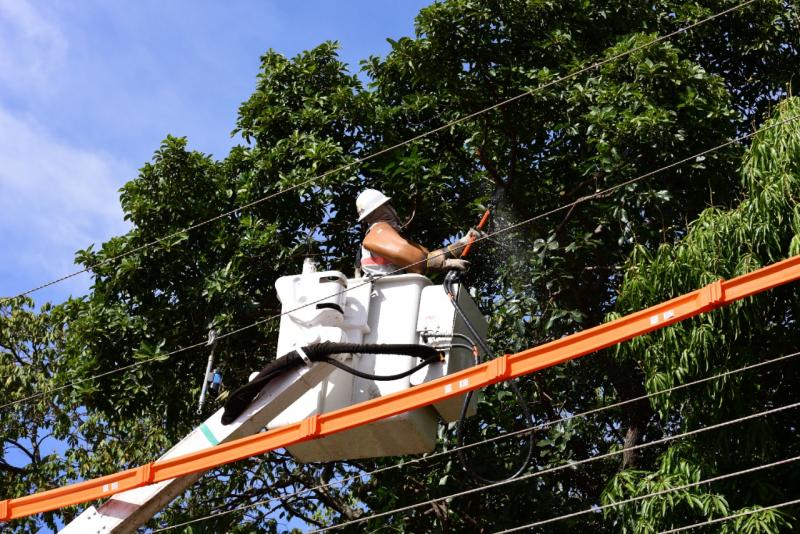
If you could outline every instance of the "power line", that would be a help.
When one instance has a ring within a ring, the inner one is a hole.
[[[128,256],[135,253],[234,214],[244,211],[278,196],[311,184],[333,174],[347,170],[404,146],[415,142],[526,97],[531,96],[545,89],[563,82],[664,41],[752,4],[758,0],[747,0],[741,3],[687,25],[667,34],[660,36],[626,51],[614,55],[581,68],[568,74],[554,79],[529,90],[459,118],[363,157],[294,185],[265,196],[228,211],[140,245],[120,254],[106,258],[90,266],[73,272],[25,291],[13,297],[0,297],[0,304],[4,301],[25,296],[90,271],[94,268]]]
[[[798,119],[800,115],[796,115],[762,127],[750,133],[729,140],[718,145],[618,184],[582,197],[571,202],[500,229],[492,233],[485,234],[476,238],[474,242],[483,241],[570,208],[599,197],[607,195],[621,188],[694,160],[731,145],[753,137],[763,132]],[[61,391],[79,383],[106,376],[142,365],[169,358],[177,354],[206,345],[206,339],[197,343],[176,349],[170,352],[96,375],[80,379],[46,391],[38,393],[0,405],[0,410],[24,402],[41,397],[47,393]],[[363,283],[353,286],[278,314],[273,315],[234,330],[218,335],[217,339],[223,339],[264,324],[299,310],[372,283],[369,278]],[[405,271],[409,267],[420,265],[428,261],[425,259],[382,275],[376,276],[372,279],[378,279]]]
[[[598,513],[605,510],[651,498],[688,489],[702,485],[716,482],[792,463],[800,460],[800,456],[795,456],[781,460],[702,480],[674,487],[661,490],[644,495],[634,497],[599,506],[595,506],[579,511],[558,516],[548,519],[509,529],[496,532],[495,534],[504,534],[532,528],[559,521],[592,513]]]
[[[395,509],[348,521],[340,524],[311,531],[312,532],[324,532],[407,511],[432,504],[486,491],[494,488],[521,481],[568,469],[574,469],[581,466],[620,455],[624,453],[643,449],[714,430],[792,409],[800,407],[800,402],[790,404],[722,422],[679,434],[658,439],[650,442],[632,446],[625,449],[617,450],[535,472],[523,475],[515,479],[507,480],[424,501]]]
[[[800,115],[795,115],[761,128],[749,133],[735,138],[693,155],[671,163],[665,166],[607,188],[582,197],[572,202],[553,209],[509,226],[492,234],[490,237],[526,224],[578,205],[589,200],[604,196],[626,186],[643,180],[704,156],[708,154],[750,138],[769,129],[791,122],[800,118]]]
[[[658,534],[671,534],[713,524],[724,522],[741,517],[747,516],[763,512],[782,508],[794,505],[800,504],[800,499],[793,500],[787,501],[781,503],[763,507],[763,506],[754,509],[738,512],[727,516],[693,524],[668,530],[662,531]]]
[[[745,366],[686,383],[664,389],[645,395],[629,399],[605,406],[578,413],[539,425],[507,433],[464,445],[384,467],[341,478],[331,482],[295,491],[279,497],[273,497],[231,509],[188,520],[184,522],[155,530],[154,532],[166,531],[209,519],[247,509],[270,504],[274,502],[286,500],[310,492],[343,485],[349,482],[366,477],[370,477],[384,472],[402,468],[452,454],[458,451],[476,447],[521,434],[537,432],[574,419],[584,418],[591,415],[672,392],[757,368],[781,362],[799,356],[800,352],[796,352]]]
[[[109,370],[95,375],[74,380],[62,385],[20,398],[0,405],[0,410],[36,399],[44,396],[71,388],[79,384],[121,372],[146,364],[167,359],[172,356],[177,354],[207,345],[207,340],[177,349],[168,353]]]
[[[613,186],[578,199],[572,202],[542,213],[494,232],[476,238],[475,242],[484,240],[554,214],[595,198],[606,195],[620,188],[645,179],[728,146],[750,138],[762,132],[800,118],[799,114],[762,127],[748,134],[743,135],[668,165]],[[61,391],[73,385],[119,372],[130,368],[165,359],[177,354],[205,345],[205,340],[189,346],[179,348],[159,356],[144,360],[90,377],[83,378],[44,392],[36,394],[0,405],[0,410],[13,405],[40,397],[49,392]],[[365,285],[365,283],[344,290],[279,314],[268,317],[232,331],[219,335],[218,340],[228,337],[261,325],[307,306],[313,305],[338,295]],[[86,271],[86,269],[21,294],[14,298],[20,297]],[[388,276],[406,270],[403,267],[379,277]],[[108,261],[133,253],[135,249],[118,256],[103,260]],[[164,241],[182,232],[178,232],[160,239]],[[749,0],[737,7],[742,7],[757,0]],[[720,16],[736,8],[730,8],[716,15]],[[419,265],[428,260],[424,260],[412,264],[406,267]],[[234,210],[218,217],[218,218],[237,211]],[[9,298],[0,298],[0,303]],[[212,220],[196,225],[198,227]],[[685,28],[692,28],[700,23],[696,24]],[[147,244],[141,247],[151,246]],[[677,30],[674,34],[682,30]],[[155,241],[150,244],[159,242]]]
[[[239,212],[282,194],[298,188],[325,177],[333,173],[341,171],[368,160],[376,157],[381,154],[415,141],[489,111],[507,104],[519,98],[533,94],[532,90],[475,113],[461,118],[403,142],[336,169],[329,171],[309,180],[237,208],[208,220],[154,241],[114,257],[108,258],[93,266],[66,276],[20,294],[16,297],[23,296],[57,283],[82,273],[87,272],[93,267],[130,255],[144,248],[158,244],[177,235],[190,231],[231,214]],[[565,206],[540,215],[509,227],[490,235],[495,235],[518,227],[566,208],[608,193],[662,171],[671,168],[738,141],[737,139],[689,158],[674,163],[668,166],[635,179],[630,180],[591,195],[580,198],[574,202]],[[730,12],[742,8],[756,0],[749,0],[743,3],[681,29],[636,48],[583,69],[558,80],[553,81],[549,85],[565,80],[587,70],[596,68],[608,62],[630,54],[636,51],[650,46],[660,41],[682,32]],[[119,372],[152,361],[163,359],[175,354],[205,345],[205,342],[200,342],[145,361],[136,363],[90,377],[77,380],[71,383],[73,385]],[[221,337],[228,337],[291,312],[301,308],[294,309],[222,335]],[[706,483],[744,473],[748,470],[699,482],[694,484]],[[799,459],[794,458],[752,469],[764,469]],[[58,388],[60,390],[71,385],[69,384]],[[540,90],[549,84],[536,88],[536,90]],[[0,408],[8,407],[10,404],[4,404]],[[625,402],[634,402],[633,398]],[[676,488],[670,491],[675,491],[681,488]],[[6,299],[0,299],[1,303]],[[488,235],[483,238],[491,237]],[[625,504],[621,502],[616,504]],[[750,136],[742,136],[746,138]]]

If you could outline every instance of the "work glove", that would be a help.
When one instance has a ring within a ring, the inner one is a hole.
[[[447,271],[454,270],[463,271],[467,270],[470,264],[469,261],[455,258],[451,258],[447,256],[447,249],[439,249],[428,253],[426,264],[427,272]]]
[[[456,258],[460,257],[465,247],[471,242],[486,235],[485,233],[472,227],[466,235],[446,247],[446,254],[448,258]]]

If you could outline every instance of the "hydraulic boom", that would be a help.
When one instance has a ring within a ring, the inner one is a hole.
[[[0,520],[14,519],[117,494],[107,505],[125,507],[123,495],[133,495],[128,490],[155,485],[175,479],[186,480],[185,488],[200,474],[214,467],[280,448],[340,432],[461,395],[469,391],[556,365],[673,324],[699,314],[793,281],[800,279],[800,255],[728,281],[720,280],[700,289],[608,323],[514,354],[507,354],[487,362],[411,388],[337,410],[312,416],[273,430],[238,439],[233,435],[214,437],[221,442],[217,446],[197,435],[203,433],[202,426],[186,440],[197,444],[194,449],[184,448],[180,444],[164,458],[138,468],[25,497],[0,501]],[[280,393],[273,383],[258,407],[254,406],[241,418],[259,416],[258,423],[241,420],[241,425],[252,424],[251,429],[278,411],[266,395],[285,396],[280,406],[284,407],[306,386],[301,384],[303,377],[311,384],[321,380],[327,370],[318,368],[319,364],[294,377],[286,377]],[[148,517],[180,490],[177,485],[162,497],[150,497],[135,505],[147,510],[130,524],[140,524]],[[217,413],[206,426],[214,428]]]

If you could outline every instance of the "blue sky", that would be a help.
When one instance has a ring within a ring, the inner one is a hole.
[[[341,42],[341,57],[356,69],[359,59],[384,54],[390,49],[386,39],[413,34],[413,16],[430,1],[409,0],[295,1],[243,1],[215,2],[207,0],[112,2],[97,0],[0,0],[0,296],[13,295],[75,270],[74,251],[126,231],[117,192],[152,155],[167,134],[189,137],[190,147],[223,158],[235,141],[230,138],[239,104],[253,92],[261,54],[271,48],[290,56],[330,39]],[[85,293],[91,280],[84,275],[33,294],[37,303]]]

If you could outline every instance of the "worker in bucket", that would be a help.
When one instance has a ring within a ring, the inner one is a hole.
[[[406,271],[421,274],[453,270],[465,271],[470,262],[459,258],[461,252],[477,232],[472,230],[467,235],[445,248],[429,251],[421,245],[408,240],[401,235],[401,225],[398,215],[389,203],[390,198],[375,189],[366,189],[357,196],[356,203],[359,220],[365,224],[366,232],[362,245],[359,266],[362,272],[368,275],[382,275]]]

